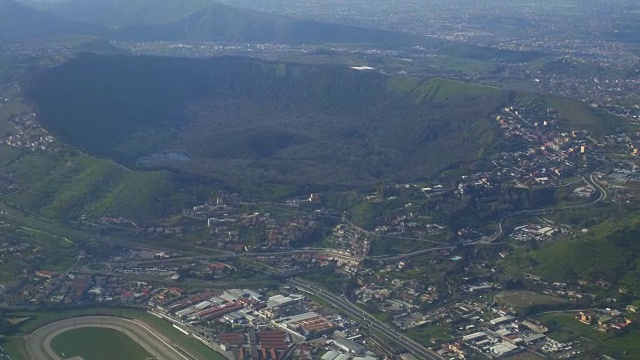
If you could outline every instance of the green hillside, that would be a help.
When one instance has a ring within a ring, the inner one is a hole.
[[[167,161],[162,165],[240,185],[244,188],[259,188],[265,182],[289,184],[294,192],[297,186],[371,183],[381,178],[396,179],[424,178],[456,162],[472,162],[484,155],[486,150],[495,145],[498,130],[490,114],[508,101],[507,95],[498,89],[441,79],[420,80],[391,78],[374,72],[363,72],[336,66],[316,66],[267,62],[245,58],[220,58],[204,60],[145,57],[98,56],[86,54],[64,65],[41,74],[28,89],[29,96],[36,104],[46,126],[61,138],[95,155],[110,158],[131,167],[138,159],[163,150],[185,150],[193,159],[189,161]]]
[[[543,99],[546,105],[558,109],[558,117],[560,126],[567,130],[579,128],[601,133],[610,133],[616,129],[628,126],[622,118],[598,109],[592,107],[585,103],[571,99],[547,96]]]
[[[609,134],[630,125],[623,118],[599,109],[595,108],[584,102],[569,98],[548,95],[520,93],[516,96],[522,101],[529,103],[529,105],[537,108],[539,112],[546,111],[547,108],[554,108],[558,111],[557,115],[558,123],[561,129],[567,131],[575,129],[583,129],[602,134]]]
[[[526,261],[520,261],[520,265],[529,264],[534,272],[551,280],[562,279],[580,279],[593,281],[602,280],[616,283],[636,293],[640,293],[640,221],[640,217],[634,214],[622,217],[610,219],[590,229],[588,233],[575,239],[547,244],[531,253]]]
[[[206,198],[212,194],[214,184],[209,184],[209,190],[204,187],[193,187],[187,178],[165,171],[133,171],[106,160],[93,159],[74,150],[66,150],[62,153],[45,155],[25,154],[4,149],[0,165],[3,174],[11,174],[12,180],[20,189],[16,192],[10,192],[3,195],[2,202],[24,212],[34,212],[52,219],[65,220],[78,220],[83,214],[92,219],[104,216],[124,217],[136,221],[148,221],[163,215],[173,214]]]

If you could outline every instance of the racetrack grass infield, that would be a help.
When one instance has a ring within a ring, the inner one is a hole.
[[[33,319],[23,324],[20,329],[18,336],[10,337],[8,342],[12,345],[7,349],[15,360],[27,360],[25,345],[22,336],[27,335],[39,328],[47,324],[57,321],[74,317],[98,315],[109,316],[115,316],[130,319],[139,319],[149,324],[157,331],[171,339],[181,348],[188,350],[203,359],[214,360],[226,360],[224,357],[196,339],[186,335],[174,329],[171,323],[166,320],[157,317],[145,311],[140,309],[121,307],[89,307],[87,308],[45,311],[23,311],[11,312],[6,315],[13,317],[31,316]]]
[[[71,358],[79,356],[86,360],[114,360],[112,359],[141,360],[152,359],[153,357],[132,339],[123,333],[115,329],[95,327],[87,327],[85,328],[73,329],[65,331],[56,336],[52,340],[52,347],[56,353],[64,358]]]

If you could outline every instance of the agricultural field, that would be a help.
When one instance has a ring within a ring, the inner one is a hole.
[[[415,328],[408,331],[407,334],[414,340],[420,343],[425,344],[430,344],[434,342],[442,342],[451,340],[454,337],[450,335],[449,336],[447,327],[439,326],[429,326],[421,328]]]
[[[52,340],[52,346],[54,350],[64,358],[80,356],[85,360],[101,360],[122,359],[141,360],[153,358],[148,352],[126,335],[118,330],[103,328],[93,328],[92,327],[68,330],[58,335]]]
[[[516,312],[521,313],[533,308],[539,308],[543,307],[547,308],[556,306],[566,304],[566,300],[556,297],[548,295],[535,293],[530,291],[504,291],[496,295],[496,300],[513,308]]]

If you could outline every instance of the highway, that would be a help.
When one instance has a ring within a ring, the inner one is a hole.
[[[426,254],[430,252],[442,250],[451,250],[455,248],[455,246],[446,246],[442,247],[438,247],[419,250],[408,253],[404,253],[395,255],[368,256],[367,258],[372,260],[383,261],[395,261],[413,257]]]
[[[90,327],[115,329],[124,333],[158,360],[197,360],[201,358],[186,350],[178,347],[171,340],[155,331],[151,326],[141,321],[107,316],[87,316],[67,319],[51,323],[38,329],[30,335],[25,336],[26,348],[31,360],[64,360],[54,350],[51,345],[52,338],[68,330]]]
[[[429,360],[442,360],[442,357],[419,344],[396,330],[389,325],[380,321],[368,313],[354,305],[343,297],[341,297],[298,279],[292,279],[287,281],[296,286],[301,290],[311,294],[328,302],[340,310],[358,319],[362,319],[361,324],[367,325],[372,329],[376,331],[382,336],[400,345],[420,359]]]

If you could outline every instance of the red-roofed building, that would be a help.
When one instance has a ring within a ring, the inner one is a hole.
[[[51,279],[54,275],[52,272],[43,270],[39,270],[35,271],[35,273],[37,276],[42,277],[47,279]]]

